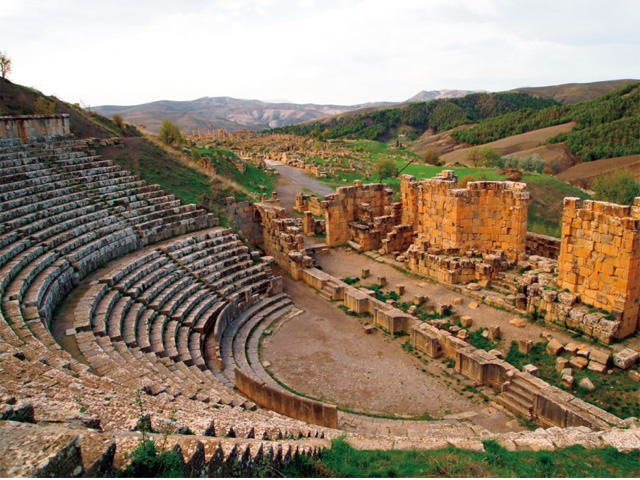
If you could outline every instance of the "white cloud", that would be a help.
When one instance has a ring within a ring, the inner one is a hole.
[[[232,96],[244,98],[288,98],[296,102],[352,103],[381,100],[403,100],[423,89],[458,88],[500,90],[525,85],[640,77],[640,64],[633,61],[640,47],[640,4],[634,0],[611,0],[605,9],[593,0],[537,1],[481,0],[329,0],[317,3],[310,0],[255,0],[107,2],[89,4],[77,0],[36,2],[0,0],[0,47],[14,59],[14,80],[73,101],[81,100],[91,104],[130,104],[162,99],[189,99],[205,96]]]

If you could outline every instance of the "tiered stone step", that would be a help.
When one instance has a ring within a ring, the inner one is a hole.
[[[54,426],[43,426],[0,420],[0,432],[6,440],[0,448],[0,467],[5,475],[16,477],[112,477],[129,465],[132,458],[131,453],[138,448],[143,439],[142,434],[104,433],[89,429]],[[275,442],[260,440],[184,435],[174,435],[166,439],[160,434],[148,434],[147,438],[154,441],[157,447],[178,452],[181,464],[187,477],[220,477],[238,475],[248,477],[256,474],[267,465],[277,471],[300,455],[318,457],[324,448],[330,447],[329,441],[321,439],[287,440]]]
[[[532,414],[536,388],[528,383],[523,378],[514,377],[503,385],[501,394],[496,397],[497,402],[504,406],[513,412],[518,414],[530,420],[532,419]]]

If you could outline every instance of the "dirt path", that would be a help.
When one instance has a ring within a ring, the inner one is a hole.
[[[295,205],[295,196],[305,188],[310,190],[315,194],[319,196],[324,196],[335,192],[333,189],[309,176],[306,170],[284,165],[278,161],[266,160],[267,165],[276,169],[280,174],[277,182],[276,189],[281,206],[285,208],[288,215],[292,216],[296,213],[292,210]]]

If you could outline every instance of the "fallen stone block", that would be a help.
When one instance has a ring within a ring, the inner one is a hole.
[[[488,331],[489,333],[489,339],[493,341],[497,340],[501,337],[501,333],[500,326],[496,325],[491,325],[493,326],[490,326]]]
[[[527,322],[526,320],[519,318],[515,318],[511,320],[510,319],[509,323],[519,328],[522,328],[526,326]]]
[[[552,355],[556,356],[560,354],[563,349],[563,345],[557,340],[555,338],[550,340],[548,344],[546,349],[549,354]]]
[[[504,356],[502,352],[496,349],[493,349],[488,352],[488,353],[500,359],[502,359]]]
[[[640,371],[634,370],[629,370],[629,377],[633,380],[640,382]]]
[[[566,376],[564,375],[572,376],[573,374],[573,369],[571,368],[565,368],[560,372],[561,376]]]
[[[369,324],[365,324],[363,327],[364,333],[367,334],[372,334],[375,330],[374,326],[373,326]]]
[[[578,385],[582,388],[590,392],[592,392],[596,390],[595,386],[590,379],[585,377],[579,381]]]
[[[637,362],[639,355],[639,353],[629,348],[625,348],[613,356],[613,364],[619,368],[627,370],[629,368]]]
[[[589,370],[601,374],[605,372],[607,368],[606,365],[604,365],[600,363],[593,360],[591,360],[587,368]]]
[[[471,316],[466,315],[460,317],[460,323],[462,327],[469,327],[472,325],[473,321]]]
[[[467,284],[467,286],[466,288],[471,291],[477,291],[481,290],[482,287],[477,283],[472,282],[472,283]]]
[[[609,353],[601,350],[592,349],[589,356],[590,360],[591,360],[604,365],[607,366],[608,364],[609,359],[610,355]]]
[[[581,357],[588,358],[589,358],[590,353],[591,352],[587,349],[580,348],[576,353],[576,355]]]
[[[573,367],[578,369],[581,370],[587,367],[588,363],[589,363],[588,360],[582,357],[573,356],[569,361],[569,364]]]
[[[578,345],[572,342],[568,342],[564,347],[564,350],[569,353],[574,354],[578,351]]]
[[[468,307],[473,310],[477,309],[479,306],[480,305],[476,302],[473,302],[469,303]]]
[[[457,297],[453,299],[452,304],[455,305],[463,305],[463,299],[461,297]]]
[[[573,376],[569,375],[566,375],[562,377],[562,382],[565,387],[569,388],[569,389],[573,387],[575,381]]]
[[[361,278],[364,279],[368,278],[370,274],[370,270],[368,269],[362,269],[361,272]]]
[[[424,302],[425,298],[423,295],[415,295],[413,301],[414,305],[420,305]]]
[[[400,284],[398,285],[396,285],[395,290],[396,294],[400,296],[404,294],[405,290],[405,286]]]
[[[531,340],[526,339],[522,339],[518,341],[518,348],[520,353],[524,354],[528,354],[532,351],[534,344],[535,343]]]
[[[539,372],[539,368],[533,365],[529,364],[522,367],[523,372],[530,374],[537,377]]]
[[[556,363],[556,367],[555,367],[557,372],[560,372],[566,368],[569,363],[569,360],[565,358],[559,357],[561,358],[557,358]]]

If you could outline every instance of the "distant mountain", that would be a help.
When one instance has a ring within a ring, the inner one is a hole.
[[[236,131],[241,129],[260,130],[301,123],[357,110],[369,109],[373,110],[398,105],[398,102],[372,102],[348,106],[342,105],[331,105],[284,103],[274,103],[257,100],[247,100],[228,97],[203,97],[192,101],[174,101],[164,100],[132,106],[121,106],[109,105],[93,107],[96,112],[108,117],[118,114],[134,125],[143,124],[148,130],[157,132],[163,120],[168,119],[177,124],[184,130],[188,132],[194,129],[205,130],[223,128],[229,131]],[[429,100],[433,98],[448,98],[462,96],[473,92],[457,90],[439,90],[441,91],[421,92],[404,103],[423,101],[420,98],[430,95]]]
[[[257,100],[246,100],[227,97],[204,97],[190,101],[170,101],[166,100],[131,106],[105,106],[93,107],[97,112],[108,117],[118,114],[131,123],[145,125],[147,129],[157,132],[163,120],[168,119],[177,124],[186,131],[198,128],[202,130],[222,128],[232,131],[243,129],[260,130],[303,122],[341,113],[362,107],[361,105],[349,106],[284,103],[270,103]]]
[[[524,93],[535,96],[552,99],[564,104],[573,104],[594,99],[629,84],[638,82],[640,80],[625,79],[620,80],[616,80],[585,83],[573,83],[542,87],[524,87],[510,90],[510,92]]]
[[[482,93],[486,91],[482,90],[455,90],[443,89],[445,90],[422,91],[402,103],[410,103],[431,101],[433,100],[445,98],[458,98],[466,96],[470,94],[477,93]]]

